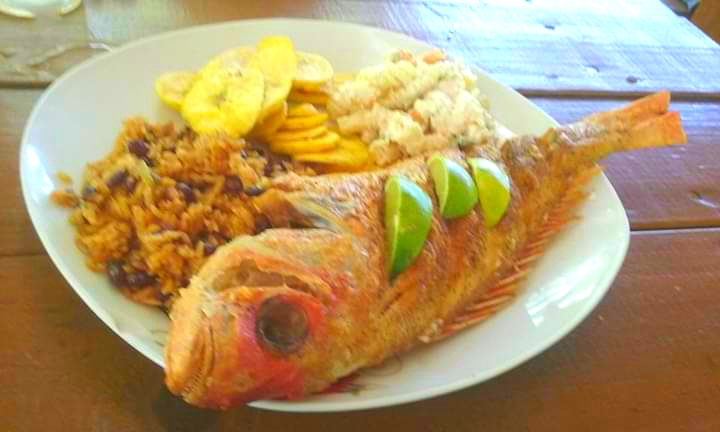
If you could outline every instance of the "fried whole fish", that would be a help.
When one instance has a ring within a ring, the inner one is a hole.
[[[502,165],[512,180],[511,204],[502,221],[494,229],[485,229],[480,205],[468,216],[448,221],[440,216],[425,156],[407,160],[384,170],[356,174],[307,177],[288,175],[275,180],[272,188],[256,200],[257,209],[269,219],[273,227],[259,235],[240,237],[218,250],[181,293],[171,312],[172,325],[165,351],[167,387],[193,405],[226,408],[257,399],[296,398],[321,391],[341,378],[421,344],[445,337],[481,320],[512,298],[512,293],[532,262],[551,238],[569,220],[572,210],[584,198],[583,183],[598,171],[595,162],[614,152],[684,143],[686,138],[677,113],[668,111],[670,95],[666,91],[639,100],[622,109],[591,116],[578,123],[551,129],[540,137],[519,137],[475,147],[445,151],[443,155],[466,165],[467,157],[485,157]],[[433,199],[435,208],[430,233],[420,255],[412,265],[393,280],[389,280],[383,221],[385,180],[392,174],[400,174],[418,183]]]

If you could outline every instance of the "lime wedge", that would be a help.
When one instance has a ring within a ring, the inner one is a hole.
[[[502,218],[507,210],[510,200],[510,180],[508,176],[501,167],[491,160],[480,158],[475,158],[467,161],[470,167],[474,178],[484,216],[485,224],[488,228],[494,227]]]
[[[454,161],[435,154],[429,159],[428,163],[435,187],[436,194],[438,198],[441,213],[446,219],[450,219],[464,216],[471,212],[478,201],[478,197],[477,190],[472,178],[468,173],[461,165]]]
[[[429,232],[432,219],[432,202],[429,196],[416,184],[402,176],[394,175],[387,180],[385,187],[385,213],[386,243],[389,260],[390,277],[393,278],[412,264],[421,251]]]

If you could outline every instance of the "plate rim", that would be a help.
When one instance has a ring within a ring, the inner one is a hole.
[[[224,21],[175,29],[133,40],[96,55],[70,68],[48,86],[36,101],[23,129],[19,154],[20,182],[24,203],[34,229],[53,264],[73,290],[93,313],[119,337],[143,356],[162,368],[161,360],[134,341],[131,334],[123,332],[103,306],[81,290],[74,287],[83,285],[68,268],[59,264],[58,257],[60,253],[46,233],[39,229],[38,213],[31,211],[28,173],[23,162],[27,157],[29,134],[41,107],[57,88],[78,72],[91,67],[107,58],[139,46],[182,34],[207,31],[217,28],[240,26],[244,24],[283,21],[350,26],[363,30],[390,34],[429,46],[431,44],[404,33],[375,26],[340,20],[321,20],[309,18],[275,17]],[[268,410],[290,412],[345,412],[392,406],[428,399],[458,391],[489,380],[521,365],[540,354],[564,338],[589,316],[608,292],[626,258],[630,242],[629,223],[625,209],[614,188],[603,172],[599,174],[599,179],[622,209],[622,235],[616,259],[609,263],[603,276],[598,282],[601,286],[576,314],[565,325],[562,330],[522,351],[511,361],[482,373],[426,389],[413,391],[399,395],[381,396],[365,401],[319,401],[315,402],[262,400],[249,403],[248,406]],[[532,101],[476,65],[467,65],[519,97],[544,117],[550,126],[559,123]]]

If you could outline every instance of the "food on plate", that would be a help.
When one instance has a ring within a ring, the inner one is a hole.
[[[473,158],[468,160],[478,192],[479,200],[485,216],[484,221],[487,228],[492,228],[499,222],[507,210],[511,199],[511,185],[510,180],[506,173],[492,160],[481,158]]]
[[[196,132],[204,134],[212,134],[223,132],[234,138],[241,137],[251,130],[260,116],[264,106],[264,95],[266,91],[266,84],[263,72],[253,64],[248,64],[239,71],[222,68],[206,71],[202,73],[200,78],[196,80],[182,101],[182,116]]]
[[[256,399],[295,398],[322,391],[340,379],[424,343],[441,339],[484,319],[509,302],[534,259],[541,256],[548,242],[572,217],[572,211],[585,197],[583,186],[599,171],[594,162],[616,152],[684,143],[686,139],[677,113],[668,112],[669,93],[663,92],[639,100],[625,108],[592,116],[578,123],[551,129],[539,137],[525,136],[508,139],[485,138],[438,150],[440,156],[454,161],[475,175],[481,204],[487,187],[494,196],[498,187],[485,179],[488,173],[509,192],[509,202],[498,223],[489,229],[487,218],[497,219],[497,197],[487,206],[479,205],[466,216],[448,220],[440,215],[427,152],[370,172],[310,177],[291,173],[270,179],[263,194],[252,201],[256,210],[272,228],[255,235],[242,235],[218,249],[180,293],[170,312],[171,326],[165,350],[166,382],[170,390],[196,406],[226,408]],[[417,239],[423,240],[420,252],[414,257]],[[421,217],[431,211],[429,221]]]
[[[315,153],[304,152],[293,156],[294,160],[302,162],[309,162],[322,165],[328,167],[335,172],[351,172],[368,166],[369,156],[366,145],[356,138],[348,138],[342,137],[338,140],[336,148],[327,151]]]
[[[622,109],[593,115],[578,123],[551,129],[540,137],[514,136],[492,117],[469,69],[438,50],[417,54],[399,50],[382,63],[351,74],[338,74],[324,57],[296,50],[290,38],[270,35],[253,47],[240,47],[222,52],[197,71],[170,72],[159,76],[154,86],[161,101],[182,114],[189,127],[151,124],[140,118],[127,120],[109,156],[87,166],[78,194],[65,187],[50,194],[52,201],[72,209],[71,222],[77,230],[76,241],[90,269],[106,273],[111,283],[132,300],[169,309],[171,328],[165,351],[166,382],[170,390],[194,405],[225,408],[260,398],[296,398],[322,391],[340,379],[421,344],[438,340],[489,317],[512,299],[518,285],[551,238],[572,218],[571,211],[584,197],[583,186],[597,171],[594,162],[614,152],[682,143],[686,141],[678,115],[668,111],[670,93],[662,92],[642,99]]]
[[[310,103],[302,103],[298,104],[294,104],[289,107],[288,112],[288,117],[301,117],[314,115],[320,113],[316,107]]]
[[[411,265],[422,251],[433,221],[433,203],[428,194],[418,185],[402,175],[395,174],[389,177],[385,183],[384,194],[384,222],[387,265],[389,276],[392,279],[405,270]]]
[[[149,305],[169,307],[178,290],[186,285],[207,259],[217,248],[238,236],[256,234],[269,227],[263,217],[259,216],[252,201],[264,193],[270,178],[291,171],[304,176],[313,175],[313,170],[284,157],[273,154],[261,143],[214,135],[200,135],[188,128],[177,129],[174,125],[152,125],[139,118],[126,121],[111,153],[104,159],[88,164],[77,195],[63,189],[55,192],[51,198],[61,205],[73,208],[70,219],[76,231],[76,245],[86,256],[86,263],[90,269],[107,274],[111,283],[132,300]]]
[[[436,53],[417,57],[407,52],[401,51],[390,57],[384,64],[361,69],[353,79],[336,85],[331,92],[327,107],[332,118],[336,120],[342,134],[359,134],[369,146],[369,151],[378,165],[386,166],[401,159],[444,148],[483,144],[495,136],[498,128],[497,122],[491,117],[487,108],[487,102],[475,86],[475,76],[463,64],[449,59]]]
[[[183,100],[195,81],[197,76],[194,72],[182,71],[176,71],[163,74],[155,81],[155,90],[161,101],[174,110],[181,111]]]
[[[297,70],[297,60],[292,41],[284,36],[271,36],[265,38],[258,43],[254,54],[249,61],[249,65],[254,65],[263,73],[265,80],[265,93],[259,120],[261,121],[271,113],[277,111],[287,99]]]
[[[272,113],[261,122],[255,125],[255,127],[250,135],[254,135],[267,140],[275,134],[285,123],[288,116],[288,103],[283,103],[282,107],[273,113]]]
[[[299,103],[309,103],[322,106],[326,105],[329,99],[329,95],[325,91],[319,90],[307,91],[293,88],[290,92],[288,96],[288,100],[292,102]]]
[[[318,90],[326,83],[332,79],[334,75],[334,71],[332,66],[328,60],[320,55],[298,51],[297,54],[297,71],[292,85],[295,88],[308,91]]]
[[[287,119],[281,126],[283,130],[287,130],[308,129],[316,126],[325,125],[328,119],[328,115],[325,113],[318,113],[318,114],[302,116],[293,116]]]
[[[270,143],[270,147],[273,152],[286,155],[300,155],[306,153],[322,152],[336,148],[337,144],[340,139],[339,135],[323,128],[322,132],[311,136],[292,138],[280,138],[283,137],[288,137],[293,135],[279,133],[272,137]]]
[[[435,191],[438,201],[440,212],[444,218],[451,219],[464,216],[470,213],[476,205],[478,201],[478,194],[477,189],[472,177],[468,173],[464,167],[454,160],[435,154],[429,159],[428,164],[433,181]]]

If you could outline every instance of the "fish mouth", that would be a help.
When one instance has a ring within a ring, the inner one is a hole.
[[[213,329],[205,312],[198,308],[190,308],[195,302],[192,297],[202,294],[197,292],[186,291],[183,295],[189,297],[177,302],[171,313],[171,319],[181,315],[183,319],[173,319],[172,337],[168,339],[165,352],[166,386],[174,393],[183,396],[186,400],[198,402],[204,393],[205,379],[211,375],[215,361]]]

